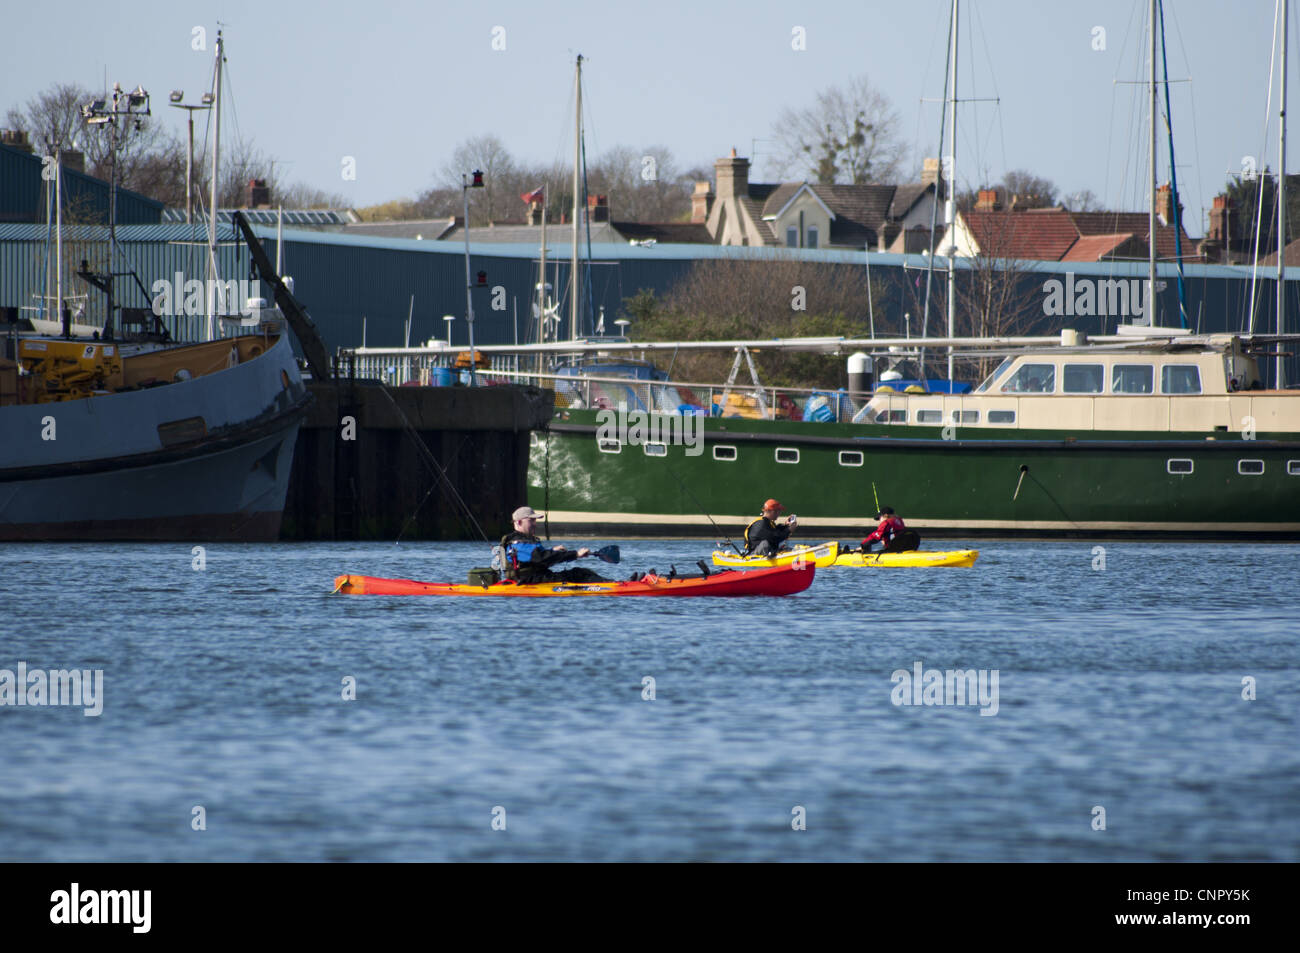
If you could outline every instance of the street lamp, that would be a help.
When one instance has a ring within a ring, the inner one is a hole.
[[[444,323],[446,321],[447,335],[447,347],[449,350],[452,346],[452,323],[455,319],[454,315],[448,314],[443,316]]]
[[[194,110],[207,110],[211,108],[214,98],[212,93],[204,93],[200,104],[186,104],[182,102],[184,95],[182,90],[173,90],[170,95],[170,106],[187,110],[188,117],[188,142],[186,176],[186,224],[192,224],[192,184],[193,170]]]
[[[471,294],[473,286],[470,269],[468,198],[468,190],[472,188],[484,188],[483,173],[477,169],[468,175],[462,173],[462,185],[464,216],[467,321],[470,352],[470,386],[476,385],[476,353],[474,348],[473,327],[474,318]]]
[[[107,296],[107,313],[102,338],[112,340],[115,304],[113,290],[116,237],[116,209],[118,130],[119,121],[129,127],[132,123],[136,131],[142,130],[144,118],[151,115],[149,95],[139,84],[134,91],[124,92],[119,83],[115,83],[111,100],[97,99],[81,106],[82,117],[88,125],[108,126],[110,139],[110,182],[109,215],[110,243],[108,267],[102,286]]]

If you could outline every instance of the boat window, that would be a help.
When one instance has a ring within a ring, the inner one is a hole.
[[[1112,392],[1116,394],[1149,394],[1153,392],[1153,385],[1154,373],[1152,365],[1115,364],[1112,369]]]
[[[1052,393],[1055,389],[1055,366],[1051,364],[1023,364],[1011,378],[1002,386],[1001,391],[1008,393]]]
[[[1011,424],[1015,423],[1016,413],[1014,410],[988,410],[987,420],[989,424]]]
[[[663,443],[646,443],[643,448],[645,456],[667,456],[667,445]]]
[[[856,451],[840,451],[839,456],[839,462],[841,466],[859,467],[863,466],[864,460],[862,452]]]
[[[797,449],[788,448],[777,448],[775,452],[775,458],[777,463],[798,464],[800,453]]]
[[[1184,458],[1172,458],[1167,461],[1167,471],[1169,474],[1182,475],[1192,474],[1194,467],[1193,460]]]
[[[1300,460],[1287,460],[1287,475],[1300,476]]]
[[[1161,382],[1162,394],[1197,394],[1201,393],[1199,366],[1190,364],[1169,364],[1162,367]]]
[[[921,424],[937,424],[942,423],[942,411],[937,409],[928,409],[926,410],[917,410],[916,415],[916,423]]]
[[[896,423],[906,423],[907,417],[906,409],[893,409],[882,413],[878,420],[879,422]]]
[[[622,446],[621,442],[615,439],[598,439],[598,447],[601,453],[607,453],[616,454],[621,452]]]
[[[1095,394],[1102,393],[1104,388],[1104,366],[1100,364],[1083,364],[1065,363],[1063,370],[1063,392],[1069,394]]]
[[[1238,473],[1241,475],[1263,475],[1265,467],[1263,460],[1253,459],[1243,459],[1238,461]]]
[[[1003,359],[999,365],[990,376],[985,379],[977,388],[976,392],[984,392],[990,389],[995,381],[1011,366],[1013,359],[1008,357]]]
[[[714,459],[720,461],[735,461],[737,458],[737,451],[734,446],[718,445],[713,447],[712,454]]]
[[[979,410],[962,410],[960,411],[953,411],[950,417],[951,422],[962,424],[977,424],[979,421]]]

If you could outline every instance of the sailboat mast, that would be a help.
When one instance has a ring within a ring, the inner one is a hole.
[[[583,57],[578,54],[575,71],[575,89],[576,111],[574,153],[573,202],[571,264],[570,282],[571,286],[571,340],[576,340],[579,336],[578,330],[580,289],[581,285],[578,274],[580,186],[582,108],[581,91],[581,65]]]
[[[956,244],[955,219],[955,190],[956,186],[955,167],[957,148],[957,127],[956,123],[958,47],[958,22],[959,0],[953,0],[952,8],[951,41],[951,68],[949,101],[951,136],[951,161],[948,173],[949,190],[946,206],[949,233],[952,238],[952,244],[948,250],[948,338],[955,338],[955,300],[956,296],[954,263]],[[954,347],[948,346],[948,379],[951,385],[954,373]]]
[[[547,280],[546,267],[547,207],[549,196],[549,182],[543,188],[543,194],[541,216],[541,240],[538,297],[539,332],[538,343],[543,343],[545,339],[546,309],[546,286]]]
[[[1281,336],[1284,332],[1285,296],[1286,199],[1285,165],[1286,161],[1286,137],[1285,126],[1287,95],[1287,50],[1288,0],[1282,0],[1281,79],[1279,135],[1278,210],[1278,256],[1277,271],[1276,332]],[[1275,385],[1279,390],[1285,386],[1285,372],[1284,359],[1280,353],[1275,360]]]
[[[1157,185],[1156,150],[1156,115],[1157,104],[1156,81],[1156,0],[1149,1],[1149,150],[1150,186],[1148,236],[1149,253],[1148,258],[1149,271],[1147,291],[1144,302],[1144,324],[1149,327],[1155,327],[1156,257],[1156,207]]]
[[[62,246],[62,208],[61,185],[61,144],[56,147],[55,162],[55,193],[56,215],[56,259],[57,319],[62,322],[63,314],[63,269]]]
[[[212,171],[210,195],[208,250],[207,315],[204,340],[211,341],[215,337],[217,270],[216,251],[221,115],[222,65],[224,49],[222,34],[219,30],[215,46],[216,60],[214,90],[215,131],[212,150]]]

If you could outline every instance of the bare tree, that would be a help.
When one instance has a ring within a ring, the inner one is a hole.
[[[786,108],[779,115],[772,134],[779,144],[773,158],[778,176],[803,175],[823,184],[840,183],[858,184],[893,181],[898,177],[904,150],[899,135],[899,115],[885,96],[874,88],[865,74],[817,93],[813,103],[800,109]]]
[[[512,195],[516,184],[518,170],[514,159],[502,141],[493,134],[472,137],[456,147],[449,162],[442,167],[439,177],[439,186],[458,194],[462,186],[462,178],[477,170],[484,174],[484,187],[470,192],[471,225],[481,225],[510,217],[507,210],[514,210],[519,206],[518,195]]]
[[[1062,197],[1061,202],[1068,210],[1075,212],[1096,212],[1105,211],[1104,203],[1090,190],[1084,189]]]
[[[856,266],[807,262],[775,250],[760,260],[723,258],[702,260],[660,301],[645,291],[625,302],[625,308],[634,318],[637,337],[649,340],[759,339],[821,335],[863,337],[869,333],[867,283],[864,271]],[[765,385],[843,387],[846,373],[842,358],[763,349],[754,355]],[[730,368],[733,354],[686,354],[676,360],[674,378],[703,381],[722,380]],[[888,333],[892,327],[885,318],[877,317],[877,333]],[[879,295],[881,289],[873,285],[873,294]]]
[[[1013,170],[1005,173],[1000,187],[1006,192],[1004,201],[1009,204],[1014,197],[1016,208],[1047,208],[1056,205],[1057,188],[1050,180],[1033,174],[1025,170]]]

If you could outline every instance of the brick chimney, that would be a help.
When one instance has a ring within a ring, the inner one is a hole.
[[[735,148],[731,148],[730,156],[715,161],[716,195],[719,200],[733,200],[748,196],[749,173],[750,161],[746,158],[737,156]]]
[[[21,130],[14,130],[0,129],[0,143],[23,152],[30,154],[34,151],[29,141],[27,133]]]
[[[588,195],[588,220],[592,223],[609,222],[609,212],[608,195],[596,194],[598,195]]]
[[[1171,187],[1168,183],[1157,187],[1156,213],[1166,225],[1172,225],[1174,221],[1174,216]],[[1178,210],[1181,218],[1183,207],[1180,203]]]
[[[1001,211],[1002,205],[999,190],[995,189],[979,189],[976,201],[975,211]]]
[[[265,179],[249,179],[246,197],[246,207],[251,209],[270,208],[270,192]]]
[[[705,223],[711,211],[715,196],[710,183],[705,181],[695,183],[692,198],[692,204],[691,223],[696,224]]]

